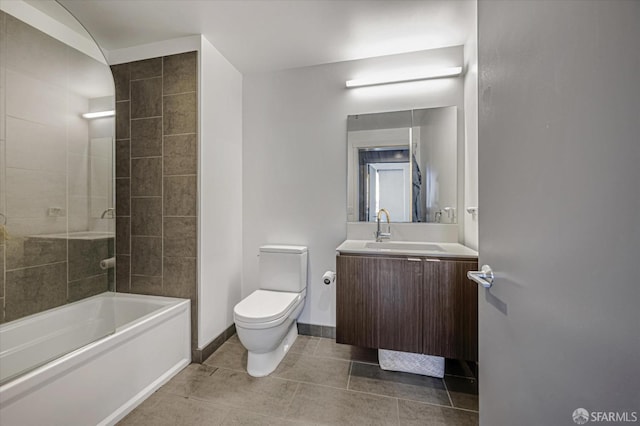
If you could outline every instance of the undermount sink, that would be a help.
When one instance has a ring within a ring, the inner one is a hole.
[[[369,240],[346,240],[336,249],[338,253],[345,254],[400,256],[430,256],[440,258],[445,258],[449,257],[458,258],[466,258],[477,259],[478,252],[458,243],[409,241],[392,241],[376,242]]]
[[[405,242],[369,242],[365,244],[365,248],[372,249],[382,250],[386,250],[409,251],[430,251],[443,252],[444,250],[439,245],[435,244],[427,243]]]

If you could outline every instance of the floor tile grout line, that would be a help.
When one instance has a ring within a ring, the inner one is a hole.
[[[324,384],[316,383],[307,381],[291,379],[273,375],[266,376],[266,377],[274,379],[286,381],[299,384],[304,384],[317,386],[321,386],[327,388],[338,390],[347,391],[348,389],[340,387],[332,386]],[[233,371],[237,372],[241,371],[248,375],[247,370],[238,370],[226,367],[218,366],[216,368],[224,370]],[[365,393],[367,392],[356,391],[352,391],[359,393]],[[375,395],[374,393],[370,395]],[[383,396],[385,395],[380,395]]]
[[[354,362],[360,362],[360,361],[353,360],[335,359],[341,361],[349,361],[350,364],[347,383],[347,387],[345,388],[299,380],[297,380],[276,376],[272,376],[273,378],[294,383],[320,386],[333,389],[348,391],[356,393],[375,396],[385,398],[394,398],[398,400],[402,399],[402,400],[424,404],[459,410],[474,413],[478,413],[478,411],[454,406],[450,393],[443,378],[441,379],[451,405],[448,406],[431,402],[405,398],[395,397],[387,395],[361,391],[350,389],[350,380]],[[303,352],[298,352],[298,356],[308,356],[314,358],[336,359],[335,358],[325,357],[313,355]],[[213,367],[233,371],[242,372],[247,374],[245,369],[239,370],[226,367]],[[240,342],[234,341],[229,341],[229,338],[225,343],[242,346]],[[378,365],[364,362],[361,362],[370,365]],[[468,380],[473,378],[464,378]],[[319,345],[319,339],[318,340],[318,347]]]
[[[442,382],[445,388],[451,406],[454,407],[454,406],[450,393],[448,389],[448,387],[444,378],[442,378]]]
[[[390,399],[400,399],[408,401],[432,405],[442,407],[459,409],[451,406],[422,401],[396,397],[387,395],[379,394],[334,386],[323,384],[280,377],[278,376],[268,376],[275,379],[287,381],[295,383],[302,384],[317,386],[332,389],[351,392],[359,394],[372,396]],[[220,369],[232,371],[241,371],[225,367],[216,367]],[[474,410],[460,409],[466,411],[472,411]],[[246,374],[247,374],[245,370],[241,370]]]
[[[190,395],[186,397],[195,401],[201,402],[205,402],[211,404],[216,404],[226,408],[245,411],[254,414],[266,417],[277,419],[284,419],[284,417],[278,417],[270,414],[266,414],[263,412],[255,411],[244,406],[231,404],[227,402],[223,402],[215,400],[208,399]],[[177,395],[176,393],[172,395]]]
[[[453,404],[449,406],[435,403],[391,396],[356,390],[337,387],[324,384],[315,383],[274,376],[266,376],[274,379],[298,384],[297,390],[302,385],[308,385],[317,386],[325,388],[349,392],[383,398],[407,401],[415,403],[424,404],[443,408],[447,408],[462,411],[473,413],[477,413],[479,411],[453,406]],[[224,370],[237,372],[241,372],[248,374],[245,370],[240,370],[224,367],[215,367],[209,366],[218,370]],[[197,400],[211,401],[205,399],[196,397]],[[262,413],[257,413],[263,415]]]
[[[284,411],[285,414],[284,414],[283,418],[287,418],[289,414],[289,411],[292,406],[293,402],[294,401],[299,389],[301,385],[300,383],[297,383],[296,388],[292,397],[289,403]]]
[[[320,346],[321,338],[317,338],[315,342],[315,347],[313,349],[312,354],[316,355],[315,354]]]
[[[217,404],[226,408],[246,411],[258,415],[276,419],[285,419],[285,416],[280,417],[252,410],[240,405],[236,405],[228,403],[196,396],[192,394],[188,394],[175,393],[167,391],[163,391],[166,393],[184,398],[191,399],[195,401]],[[296,389],[292,398],[287,407],[287,411],[291,405],[299,387],[304,382],[296,382],[291,380],[272,377],[272,378],[296,383]],[[241,371],[223,367],[213,367],[208,365],[206,366],[213,369],[213,371],[205,377],[212,377],[215,372],[219,370],[225,370],[235,372]],[[245,370],[242,370],[244,373],[248,375]]]

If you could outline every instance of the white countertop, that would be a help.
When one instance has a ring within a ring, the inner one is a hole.
[[[388,240],[378,243],[371,240],[346,240],[335,250],[341,254],[372,254],[403,255],[443,257],[466,258],[471,258],[476,259],[478,256],[478,252],[458,243],[421,242],[399,241]]]

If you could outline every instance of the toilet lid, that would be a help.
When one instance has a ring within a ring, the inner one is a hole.
[[[256,290],[246,298],[236,305],[234,309],[234,313],[237,319],[247,322],[266,322],[274,320],[286,314],[291,307],[300,299],[300,294],[296,293],[264,290]]]

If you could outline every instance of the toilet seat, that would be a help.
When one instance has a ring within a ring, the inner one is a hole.
[[[240,302],[234,308],[234,320],[247,328],[260,328],[273,327],[284,321],[289,315],[299,304],[303,300],[305,292],[297,293],[263,290],[256,290],[251,294]]]

